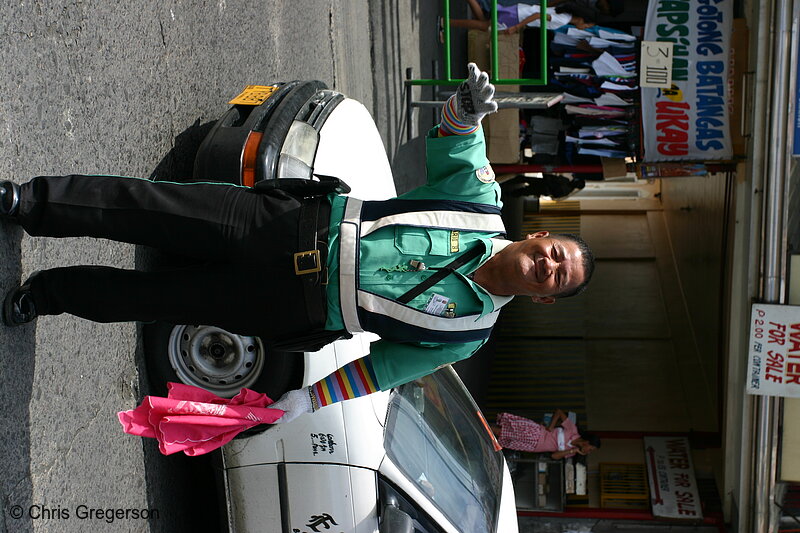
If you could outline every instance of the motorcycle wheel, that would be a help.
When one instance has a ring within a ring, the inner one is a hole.
[[[302,387],[304,362],[302,353],[285,352],[270,350],[256,337],[240,336],[212,326],[194,325],[177,325],[159,322],[143,325],[143,345],[149,382],[154,392],[159,395],[166,395],[168,382],[178,382],[203,388],[221,397],[233,397],[244,387],[264,393],[275,401],[286,391]]]

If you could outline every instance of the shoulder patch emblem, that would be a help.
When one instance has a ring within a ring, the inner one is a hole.
[[[495,181],[495,175],[490,165],[488,165],[476,170],[476,176],[478,180],[484,183],[490,183]]]

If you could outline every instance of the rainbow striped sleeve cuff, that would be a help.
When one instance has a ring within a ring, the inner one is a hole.
[[[342,401],[371,394],[380,390],[370,359],[367,355],[344,366],[311,386],[312,391],[317,400],[319,407],[321,407]]]
[[[466,135],[474,133],[478,129],[478,125],[467,124],[460,120],[457,115],[455,105],[456,95],[452,95],[444,105],[443,107],[442,120],[440,126],[440,132],[444,135]]]

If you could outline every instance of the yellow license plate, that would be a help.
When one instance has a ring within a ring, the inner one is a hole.
[[[228,103],[232,105],[250,105],[255,106],[263,104],[278,88],[277,86],[248,85],[241,93]]]

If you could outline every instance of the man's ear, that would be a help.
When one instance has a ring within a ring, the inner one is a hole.
[[[556,300],[556,299],[550,296],[543,297],[535,296],[531,296],[531,298],[534,303],[547,304],[554,304]]]
[[[543,230],[544,231],[540,231],[533,234],[528,234],[525,239],[540,238],[549,237],[549,231]]]

